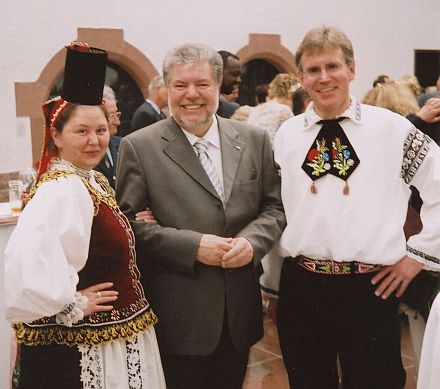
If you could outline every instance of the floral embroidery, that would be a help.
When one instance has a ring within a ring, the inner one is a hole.
[[[322,137],[322,140],[316,140],[316,148],[310,149],[306,159],[310,162],[306,164],[314,170],[310,173],[318,178],[324,173],[327,173],[333,166],[339,176],[346,176],[349,169],[354,166],[354,161],[351,157],[351,153],[347,145],[342,144],[341,139],[337,137],[332,141],[331,156],[331,164],[330,161],[330,156],[328,147],[326,145],[326,139]]]
[[[316,142],[316,148],[311,148],[306,158],[311,162],[307,163],[313,170],[311,175],[319,177],[321,173],[326,173],[331,167],[329,163],[328,164],[329,159],[328,148],[326,145],[326,140],[323,138],[321,141],[317,139]]]
[[[347,148],[347,146],[342,144],[340,138],[336,138],[332,143],[333,166],[337,169],[340,176],[346,176],[348,171],[354,164],[354,160],[350,158],[351,153]]]
[[[314,182],[328,173],[346,182],[343,191],[344,196],[349,194],[349,188],[347,182],[349,177],[359,165],[360,161],[354,149],[339,122],[348,118],[342,117],[336,119],[324,120],[319,121],[317,124],[322,124],[321,128],[306,156],[302,165],[302,169],[312,179],[311,193],[316,194],[317,190]]]

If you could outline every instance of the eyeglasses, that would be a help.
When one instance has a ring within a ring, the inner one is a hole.
[[[116,112],[112,112],[108,113],[109,119],[116,118],[114,117],[120,118],[121,116],[121,112],[117,111]]]
[[[345,64],[345,63],[336,62],[332,62],[324,65],[325,72],[330,75],[336,74],[337,73],[342,69]],[[317,78],[321,76],[323,71],[323,68],[318,66],[312,66],[312,67],[302,70],[303,74],[310,78]]]

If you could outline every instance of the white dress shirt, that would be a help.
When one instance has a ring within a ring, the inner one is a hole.
[[[146,99],[146,100],[160,116],[162,113],[162,112],[160,108],[154,101],[150,99]]]
[[[223,189],[224,191],[224,185],[222,163],[222,159],[220,141],[218,125],[217,117],[213,116],[213,121],[210,127],[207,132],[202,138],[209,142],[207,149],[207,153],[214,165],[218,174]],[[200,138],[193,134],[182,128],[181,128],[183,132],[192,146],[196,155],[198,154],[195,146],[194,145]]]

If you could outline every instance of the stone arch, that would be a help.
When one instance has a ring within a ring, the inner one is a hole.
[[[44,120],[41,108],[42,104],[49,94],[54,84],[64,71],[65,54],[64,49],[59,50],[46,65],[35,82],[15,82],[16,109],[16,113],[18,117],[30,117],[32,149],[32,158],[34,162],[39,159],[42,146],[42,142],[44,125]],[[143,95],[147,97],[147,86],[152,78],[158,75],[158,71],[143,53],[124,40],[122,29],[100,29],[78,28],[78,36],[77,40],[89,43],[92,46],[101,48],[108,51],[108,59],[126,70],[138,85]]]
[[[249,34],[249,40],[248,44],[239,50],[236,54],[240,58],[240,62],[244,64],[254,59],[263,59],[270,63],[281,72],[285,72],[297,74],[294,59],[294,54],[281,44],[281,36],[277,34]]]

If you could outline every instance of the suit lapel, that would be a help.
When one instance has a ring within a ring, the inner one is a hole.
[[[164,153],[170,158],[188,174],[213,195],[218,198],[219,197],[209,178],[197,157],[187,138],[172,118],[167,121],[167,126],[164,130],[163,138],[169,142],[163,148]]]
[[[226,204],[231,194],[239,163],[243,154],[244,144],[239,138],[238,130],[231,126],[230,122],[223,119],[217,116],[219,125],[220,143],[221,143],[222,161],[223,175],[225,199]]]

